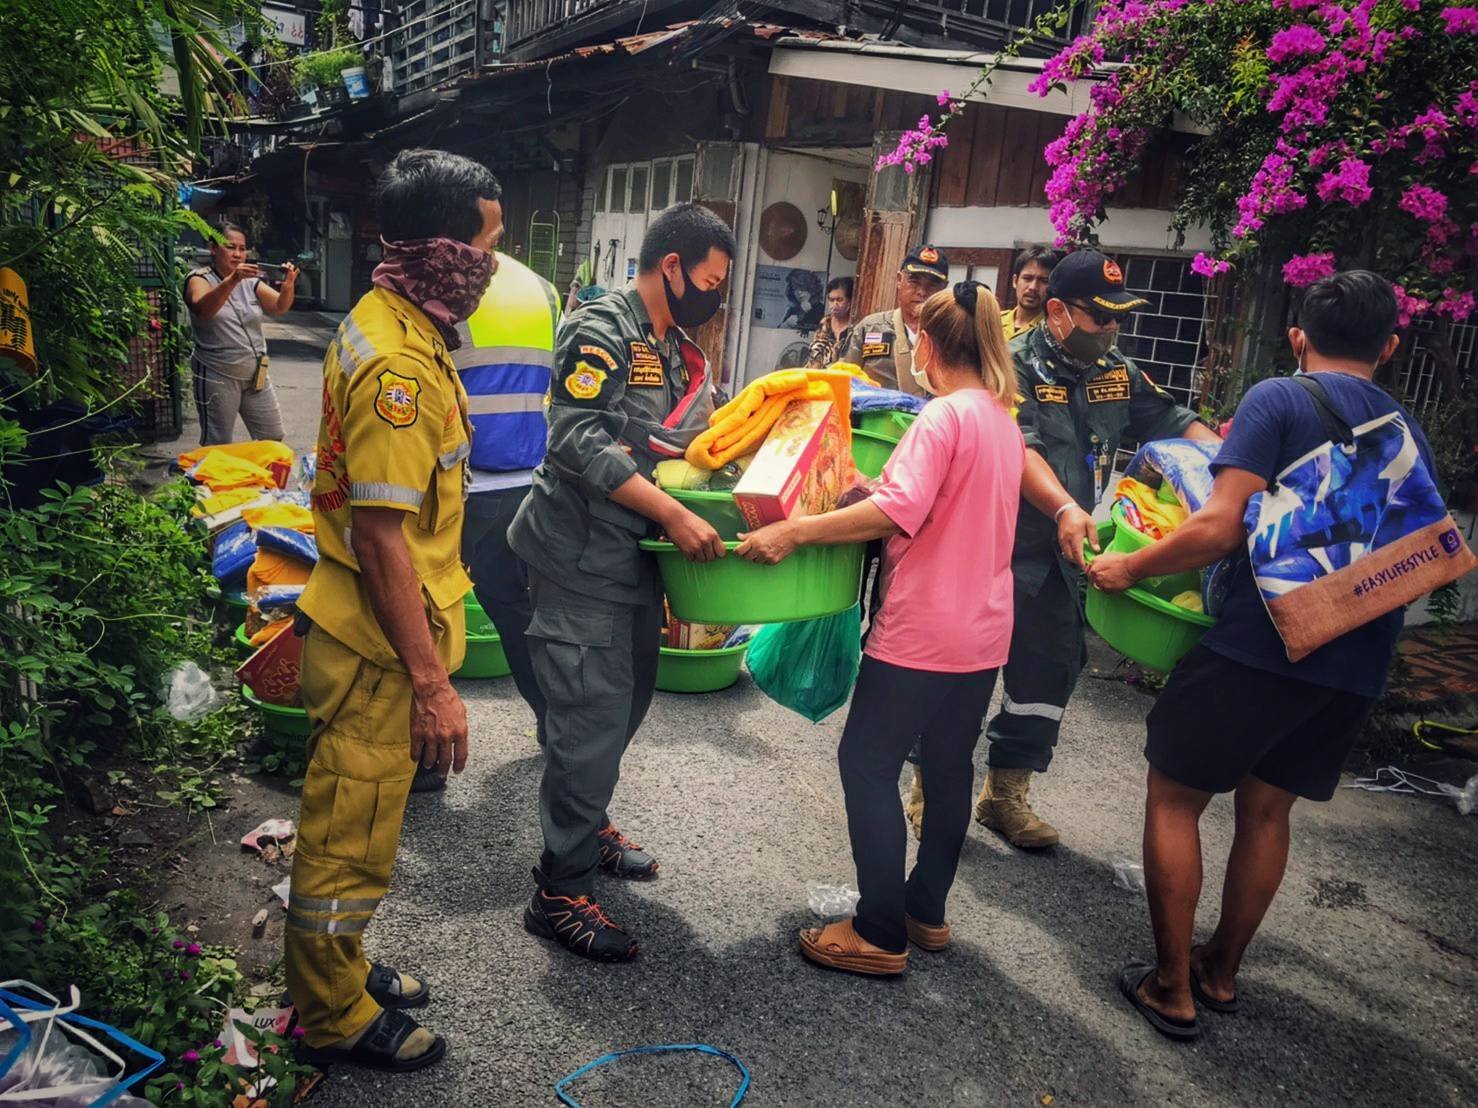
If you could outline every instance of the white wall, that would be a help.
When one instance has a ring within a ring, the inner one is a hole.
[[[1051,244],[1057,236],[1045,208],[1015,207],[949,207],[930,210],[925,240],[940,247],[1015,247],[1028,244]],[[1210,249],[1210,235],[1204,228],[1189,229],[1184,244],[1176,246],[1176,234],[1170,227],[1169,213],[1150,209],[1127,209],[1109,207],[1107,219],[1097,229],[1103,249],[1191,252]]]
[[[833,181],[839,179],[867,183],[867,168],[809,155],[769,149],[764,168],[764,179],[750,234],[754,265],[780,266],[827,272],[830,236],[817,225],[816,211],[828,208]],[[807,224],[806,242],[798,254],[784,261],[770,257],[758,244],[759,217],[767,206],[780,201],[789,201],[800,210]],[[742,364],[737,368],[739,385],[771,371],[784,348],[794,342],[809,341],[809,334],[755,325],[751,319],[741,345]],[[830,255],[830,277],[855,276],[857,264],[832,251]],[[753,264],[743,276],[752,291],[754,272]],[[752,303],[748,295],[740,298],[742,303]]]

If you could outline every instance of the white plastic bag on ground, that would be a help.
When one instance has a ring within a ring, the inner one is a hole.
[[[1478,774],[1473,775],[1460,787],[1408,772],[1393,766],[1388,766],[1377,770],[1372,777],[1358,779],[1344,787],[1376,792],[1388,792],[1400,794],[1412,794],[1417,793],[1434,796],[1444,796],[1452,798],[1460,815],[1471,815],[1478,809]]]
[[[209,713],[218,705],[220,698],[212,684],[209,676],[195,661],[186,661],[176,666],[165,678],[162,700],[171,716],[176,720],[185,721],[199,718]]]
[[[823,917],[854,916],[860,892],[848,884],[834,885],[813,880],[807,882],[807,896],[810,909],[816,914]]]

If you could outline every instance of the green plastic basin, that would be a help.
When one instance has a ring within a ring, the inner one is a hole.
[[[728,556],[710,563],[691,563],[672,543],[644,540],[639,545],[656,556],[673,616],[691,622],[729,625],[771,623],[820,618],[846,610],[858,601],[865,544],[802,547],[777,566],[759,565],[733,555],[739,543],[727,542]]]
[[[469,592],[464,601],[466,628],[468,637],[492,635],[496,638],[497,632],[495,626],[478,601],[474,593]]]
[[[244,611],[250,607],[250,600],[244,588],[224,591],[215,588],[207,591],[209,598],[219,604]]]
[[[738,680],[749,644],[747,642],[734,647],[712,650],[698,650],[661,647],[656,676],[656,686],[659,690],[678,693],[708,693],[728,688]]]
[[[1110,511],[1111,536],[1104,548],[1118,553],[1131,554],[1155,542],[1153,538],[1129,525],[1123,514],[1121,507],[1116,503]],[[1169,601],[1186,591],[1200,591],[1201,575],[1197,570],[1169,575],[1143,578],[1135,587],[1164,600]]]
[[[735,541],[740,533],[749,529],[734,499],[732,492],[699,490],[671,489],[665,491],[685,507],[712,525],[724,541]]]
[[[249,657],[254,653],[256,648],[251,645],[250,638],[246,632],[245,624],[243,623],[236,627],[233,638],[238,651],[243,657]]]
[[[476,635],[468,633],[466,640],[466,655],[463,665],[452,675],[463,679],[489,679],[507,676],[512,673],[499,637],[496,633],[490,635]]]
[[[305,740],[310,736],[312,727],[306,710],[300,707],[276,705],[262,702],[248,686],[242,685],[242,697],[261,712],[265,731],[280,738],[299,740]]]
[[[1159,590],[1173,589],[1172,596],[1191,589],[1199,591],[1199,574],[1192,572],[1148,579],[1121,593],[1111,595],[1089,586],[1085,604],[1087,621],[1096,633],[1117,651],[1146,668],[1167,673],[1199,642],[1205,630],[1216,622],[1210,616],[1173,605],[1169,599],[1150,590],[1146,585],[1156,583]],[[1112,522],[1099,526],[1100,545],[1109,550],[1128,552],[1148,544],[1151,539],[1127,526],[1119,527]]]
[[[859,429],[891,439],[896,442],[900,440],[905,432],[917,418],[917,414],[898,411],[876,410],[859,413],[854,424]]]
[[[852,454],[857,468],[865,477],[872,478],[878,477],[898,444],[898,440],[884,435],[862,429],[853,429],[852,434]]]

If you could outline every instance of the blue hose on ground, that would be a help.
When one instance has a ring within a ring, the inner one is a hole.
[[[727,1060],[739,1070],[742,1077],[741,1082],[728,1107],[738,1108],[747,1095],[751,1080],[747,1067],[734,1055],[724,1050],[705,1044],[665,1044],[661,1045],[641,1046],[608,1053],[581,1067],[556,1083],[555,1092],[560,1101],[571,1108],[581,1108],[580,1103],[567,1093],[567,1087],[596,1068],[616,1061],[626,1056],[675,1052],[693,1052],[711,1055]]]

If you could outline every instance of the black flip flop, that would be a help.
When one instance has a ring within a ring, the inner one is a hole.
[[[1236,994],[1229,1000],[1221,1000],[1209,995],[1205,990],[1193,963],[1190,969],[1190,988],[1195,1002],[1201,1006],[1216,1013],[1227,1014],[1238,1012],[1240,1008],[1240,999]]]
[[[321,1069],[334,1065],[345,1065],[396,1073],[420,1070],[440,1061],[446,1054],[446,1040],[439,1035],[435,1036],[432,1046],[423,1053],[412,1058],[398,1059],[396,1053],[410,1035],[421,1026],[412,1018],[400,1010],[388,1009],[382,1011],[352,1048],[313,1048],[302,1044],[296,1051],[298,1060]]]
[[[403,994],[399,971],[381,964],[372,964],[366,982],[366,991],[382,1008],[405,1010],[423,1007],[429,1002],[431,989],[428,982],[421,978],[421,988],[409,997]]]
[[[1153,1028],[1168,1038],[1179,1041],[1193,1040],[1201,1035],[1201,1029],[1196,1019],[1182,1020],[1164,1015],[1147,1003],[1140,994],[1140,987],[1154,971],[1154,967],[1146,963],[1134,962],[1124,967],[1119,978],[1119,987],[1122,994]]]

